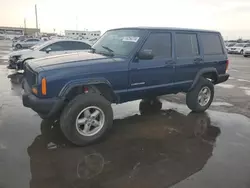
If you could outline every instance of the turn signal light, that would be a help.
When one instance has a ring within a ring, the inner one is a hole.
[[[34,88],[33,86],[32,91],[33,93],[37,95],[38,93],[38,92],[37,88]]]
[[[42,94],[42,95],[46,95],[47,93],[47,85],[46,80],[44,77],[42,80],[42,85],[41,83],[42,88],[41,86]]]

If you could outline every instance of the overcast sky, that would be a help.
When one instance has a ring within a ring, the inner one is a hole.
[[[26,17],[27,27],[35,27],[35,22],[34,5],[37,4],[38,12],[39,25],[42,31],[47,32],[52,32],[54,28],[58,33],[62,32],[66,29],[76,29],[100,30],[103,32],[111,28],[131,26],[151,26],[201,28],[221,31],[225,39],[241,37],[246,38],[250,38],[250,0],[161,0],[154,0],[152,1],[146,0],[62,0],[0,0],[0,26],[22,26]]]

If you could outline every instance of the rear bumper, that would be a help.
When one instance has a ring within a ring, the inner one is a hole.
[[[64,100],[59,98],[55,98],[43,99],[37,97],[33,94],[31,92],[26,80],[24,80],[23,85],[24,92],[22,96],[23,106],[30,108],[36,112],[39,113],[44,114],[42,115],[46,118],[49,118],[57,116],[60,112],[64,105]]]
[[[229,74],[223,74],[219,75],[217,80],[215,84],[217,84],[227,81],[229,77]]]

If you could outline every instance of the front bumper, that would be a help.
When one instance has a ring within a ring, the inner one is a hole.
[[[36,112],[42,114],[45,118],[49,118],[57,116],[61,111],[64,105],[65,104],[63,99],[59,98],[53,98],[43,99],[39,98],[33,94],[32,95],[31,90],[26,80],[24,79],[22,87],[23,87],[24,91],[22,98],[23,106],[30,108]]]
[[[227,81],[229,77],[229,74],[225,73],[227,74],[221,74],[217,77],[219,78],[217,79],[215,84],[217,84]]]
[[[242,54],[246,55],[250,55],[250,51],[244,51],[244,53]]]

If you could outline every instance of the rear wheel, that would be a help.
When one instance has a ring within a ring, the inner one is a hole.
[[[244,55],[244,57],[248,57],[248,55]]]
[[[21,49],[23,47],[19,44],[18,43],[15,47],[18,49]]]
[[[205,78],[201,77],[199,81],[196,85],[191,91],[187,93],[186,97],[186,101],[187,105],[192,111],[197,112],[204,112],[211,104],[213,100],[214,94],[214,87],[212,83],[208,80]]]
[[[113,113],[110,102],[102,96],[98,94],[94,94],[90,93],[91,94],[85,94],[79,95],[72,100],[65,108],[62,113],[60,119],[61,127],[62,131],[68,140],[77,145],[82,146],[95,142],[104,137],[107,132],[112,125],[113,119]]]

